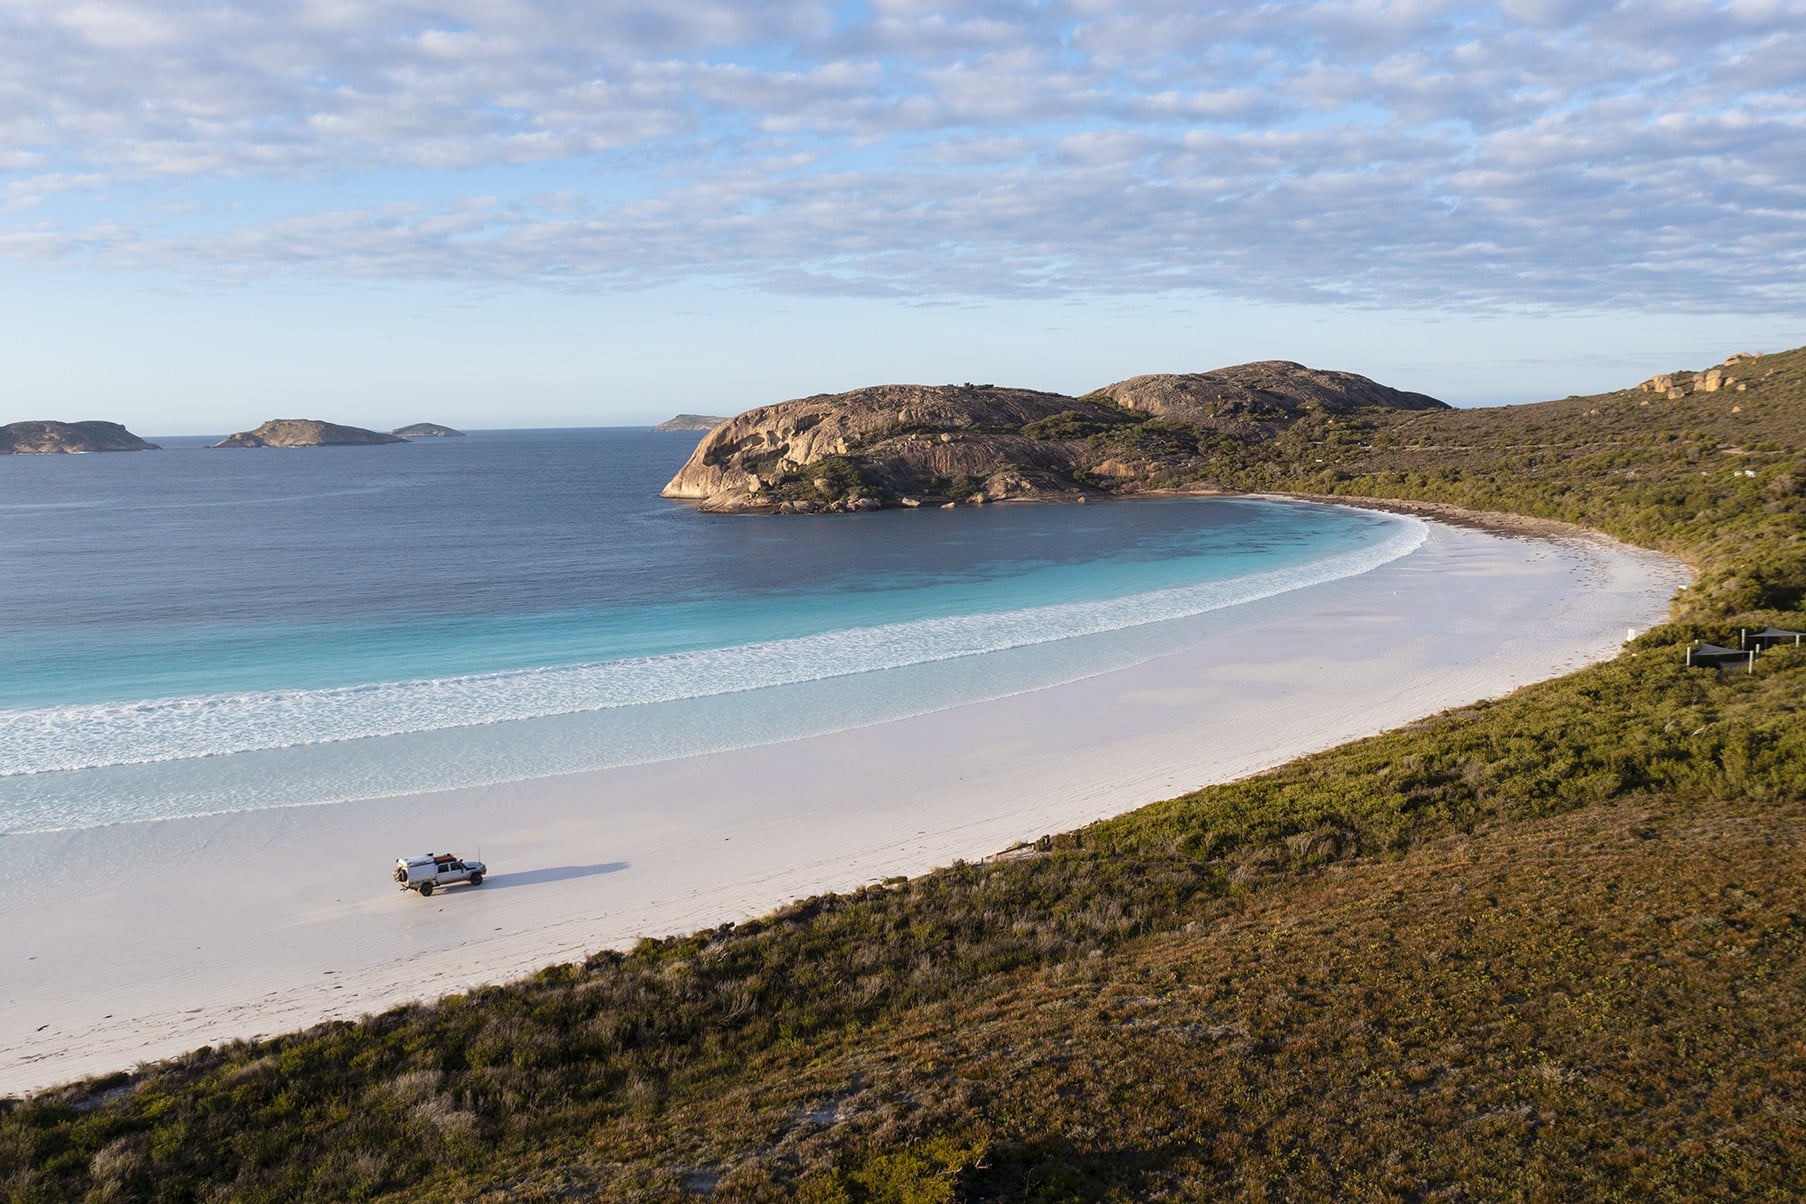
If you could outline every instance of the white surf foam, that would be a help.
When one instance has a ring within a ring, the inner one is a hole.
[[[1373,546],[1287,569],[1097,601],[902,622],[718,649],[539,669],[313,690],[273,691],[0,712],[0,777],[142,764],[451,728],[714,696],[978,655],[1196,615],[1363,573],[1408,554],[1423,543],[1428,529],[1416,519],[1399,518],[1397,529]]]

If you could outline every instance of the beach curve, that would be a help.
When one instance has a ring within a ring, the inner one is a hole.
[[[822,736],[671,761],[425,795],[6,837],[0,843],[4,1019],[0,1021],[0,1092],[20,1093],[253,1034],[269,1035],[515,977],[602,948],[761,914],[794,898],[934,868],[1262,768],[1610,657],[1627,630],[1658,621],[1686,571],[1673,560],[1589,534],[1549,539],[1452,525],[1439,516],[1422,548],[1365,574],[1175,625],[1175,652],[1073,683]],[[396,891],[383,872],[394,856],[430,845],[482,856],[493,868],[491,882],[422,899]]]

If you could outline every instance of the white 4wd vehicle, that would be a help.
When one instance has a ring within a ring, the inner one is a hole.
[[[466,861],[448,853],[397,858],[393,877],[403,890],[417,890],[422,897],[430,896],[437,887],[465,882],[473,886],[480,885],[487,868],[481,861]]]

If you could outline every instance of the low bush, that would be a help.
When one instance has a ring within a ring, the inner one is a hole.
[[[1023,435],[1035,439],[1058,440],[1081,440],[1127,425],[1134,425],[1144,421],[1146,417],[1127,410],[1103,413],[1085,413],[1068,410],[1040,420],[1026,424],[1020,430]]]

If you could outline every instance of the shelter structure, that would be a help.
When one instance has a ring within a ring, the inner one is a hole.
[[[1744,668],[1752,673],[1757,651],[1753,648],[1746,650],[1733,649],[1707,643],[1702,643],[1687,650],[1685,663],[1689,667],[1710,667],[1722,670]]]
[[[1742,643],[1744,648],[1765,649],[1779,645],[1798,645],[1806,641],[1806,633],[1776,628],[1771,626],[1756,632],[1744,634]]]

